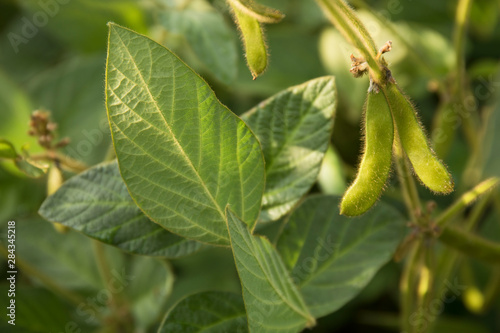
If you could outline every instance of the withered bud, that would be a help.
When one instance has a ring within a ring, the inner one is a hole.
[[[431,213],[436,209],[437,205],[435,201],[428,201],[426,205],[426,209],[427,213]]]
[[[350,57],[352,64],[353,67],[365,62],[365,59],[361,57],[355,57],[352,53]]]
[[[70,139],[67,137],[65,137],[55,144],[55,148],[61,148],[66,146],[70,143]]]
[[[49,122],[46,127],[47,130],[51,132],[55,131],[57,128],[57,124],[53,122]]]
[[[351,67],[350,71],[353,75],[356,78],[360,77],[367,73],[368,71],[369,65],[365,62],[362,63],[357,65],[355,65],[352,67]]]
[[[380,48],[377,55],[377,59],[380,58],[381,55],[390,51],[391,51],[392,47],[392,41],[389,40]]]

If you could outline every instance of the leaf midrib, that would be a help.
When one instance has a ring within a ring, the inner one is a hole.
[[[237,244],[241,250],[254,257],[258,264],[265,277],[269,283],[272,288],[281,299],[289,308],[308,321],[311,315],[308,313],[303,311],[294,304],[291,303],[282,293],[278,291],[279,289],[268,275],[261,262],[258,258],[262,257],[255,254],[253,246],[248,243],[248,241],[253,245],[255,241],[262,244],[265,240],[258,236],[255,240],[251,238],[247,240],[243,233],[240,231],[238,231],[243,240],[246,244],[247,248],[252,252],[248,253],[247,251]],[[247,271],[251,272],[253,275],[258,276],[257,275],[245,267]],[[242,225],[238,224],[238,229],[240,229]],[[293,294],[293,285],[289,288],[291,288]],[[255,294],[254,297],[259,298]],[[271,251],[273,248],[271,245]],[[246,289],[251,293],[250,290]],[[239,261],[242,263],[244,261]],[[272,252],[271,255],[272,258]]]
[[[279,159],[279,155],[282,153],[284,148],[291,142],[293,142],[292,138],[295,139],[297,132],[308,116],[312,116],[310,112],[314,106],[314,104],[320,96],[321,96],[328,85],[329,78],[325,83],[320,89],[319,93],[315,95],[309,106],[307,108],[305,112],[301,115],[299,120],[289,133],[288,132],[283,143],[274,154],[274,158],[266,166],[266,170],[272,170],[274,165],[275,161]],[[285,104],[289,105],[293,92],[292,90],[284,92],[287,100]],[[303,101],[301,98],[301,105]],[[275,99],[278,100],[279,97]],[[299,109],[302,107],[300,105]],[[275,118],[273,115],[273,119]],[[304,92],[301,93],[304,94]],[[286,116],[285,119],[286,122]]]
[[[123,47],[126,51],[145,88],[148,94],[156,109],[165,123],[166,126],[170,133],[174,143],[177,147],[184,158],[195,174],[199,181],[201,186],[205,191],[212,202],[213,202],[223,221],[225,221],[225,215],[222,211],[221,208],[206,186],[201,177],[184,150],[174,134],[170,126],[166,120],[150,90],[142,74],[135,61],[128,48],[125,44],[119,33],[115,31]],[[175,90],[175,75],[173,75],[173,83],[172,94],[174,95],[172,99],[174,102]],[[176,68],[173,66],[173,72]],[[140,115],[141,119],[144,118]]]

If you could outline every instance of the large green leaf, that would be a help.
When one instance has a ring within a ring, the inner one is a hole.
[[[225,83],[229,84],[236,78],[237,70],[237,51],[235,35],[225,20],[223,15],[215,9],[205,0],[197,0],[191,1],[186,5],[186,1],[177,0],[173,6],[160,10],[158,14],[160,23],[171,33],[180,34],[184,36],[197,57],[216,78]]]
[[[289,332],[293,333],[301,331],[305,326],[310,327],[315,324],[315,320],[309,312],[299,291],[292,281],[284,264],[279,255],[267,239],[260,236],[253,236],[246,225],[228,208],[226,209],[228,227],[234,258],[242,286],[250,333],[257,332],[261,333],[270,332]]]
[[[120,175],[117,163],[113,162],[96,166],[70,179],[62,185],[56,193],[46,199],[38,213],[48,220],[66,225],[89,236],[132,253],[173,258],[184,256],[201,248],[201,243],[183,238],[169,232],[147,218],[132,200]]]
[[[115,148],[121,173],[133,199],[151,219],[177,234],[203,242],[228,246],[229,241],[225,220],[224,208],[228,203],[246,223],[253,227],[259,213],[264,183],[264,162],[259,142],[243,121],[221,104],[207,84],[194,72],[166,48],[141,35],[110,23],[106,92],[108,113]]]
[[[261,103],[242,117],[256,134],[261,143],[266,163],[266,184],[260,221],[265,222],[275,220],[286,214],[311,187],[314,183],[318,174],[326,151],[333,127],[333,118],[335,114],[336,98],[335,81],[333,77],[322,77],[288,89],[281,92]]]
[[[243,301],[240,295],[227,292],[204,292],[191,295],[180,301],[168,314],[157,333],[168,333],[172,332],[181,333],[244,333],[248,331],[245,309]]]
[[[297,283],[312,314],[316,317],[323,316],[338,309],[360,292],[372,278],[379,268],[391,258],[405,231],[405,219],[396,210],[380,201],[369,213],[357,218],[350,218],[340,215],[338,206],[339,198],[332,196],[310,196],[292,214],[278,242],[277,248],[283,258],[285,265],[290,269],[293,280]]]

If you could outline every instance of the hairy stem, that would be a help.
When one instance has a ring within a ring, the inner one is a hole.
[[[447,226],[442,232],[439,238],[443,243],[465,254],[480,260],[498,265],[500,262],[500,244],[488,240],[473,234],[461,228],[453,226]]]
[[[396,133],[394,143],[394,151],[395,159],[399,182],[400,182],[403,195],[407,208],[409,212],[410,218],[414,223],[419,223],[420,219],[418,217],[421,211],[421,205],[416,185],[411,172],[409,164],[406,158],[397,134]]]
[[[68,156],[58,152],[52,151],[46,151],[46,152],[38,154],[31,155],[30,158],[34,160],[43,160],[52,161],[61,164],[61,166],[69,170],[74,172],[79,173],[88,169],[88,166],[82,162],[74,159]]]
[[[494,177],[486,180],[477,185],[471,190],[465,193],[453,204],[444,211],[435,221],[436,225],[442,228],[449,224],[457,214],[483,194],[489,191],[496,186],[497,186],[500,181],[500,179]]]
[[[418,307],[417,301],[418,297],[417,293],[419,280],[420,271],[422,264],[422,251],[423,239],[419,238],[414,244],[404,266],[400,283],[401,301],[401,323],[403,331],[409,333],[417,332],[415,327],[411,324],[411,316],[417,311]]]
[[[383,67],[377,57],[378,51],[372,38],[363,24],[351,8],[342,0],[315,0],[333,24],[342,34],[349,43],[358,49],[361,54],[369,65],[372,76],[375,82],[380,83],[385,82],[385,77]]]

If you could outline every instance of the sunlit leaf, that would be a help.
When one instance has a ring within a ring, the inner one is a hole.
[[[106,94],[109,119],[115,148],[121,173],[133,199],[150,218],[172,232],[199,241],[213,244],[228,245],[229,241],[225,220],[224,208],[229,203],[248,225],[253,226],[258,216],[264,184],[264,162],[259,142],[243,121],[221,104],[204,81],[167,49],[147,38],[127,29],[110,23],[110,36],[108,57]]]
[[[333,127],[333,122],[336,106],[336,96],[335,81],[333,77],[322,77],[287,89],[262,102],[257,106],[242,116],[260,140],[266,163],[266,187],[263,199],[263,205],[260,220],[264,222],[275,220],[286,214],[311,187],[315,182],[318,174],[326,151]]]
[[[233,253],[242,286],[249,327],[249,331],[262,333],[269,332],[299,332],[305,327],[314,326],[315,320],[309,312],[299,291],[292,281],[279,255],[267,239],[259,236],[253,236],[246,225],[228,208],[227,213],[227,220]]]

